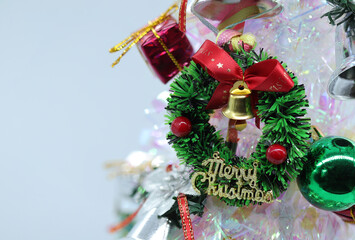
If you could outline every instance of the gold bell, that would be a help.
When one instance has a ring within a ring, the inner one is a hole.
[[[235,120],[245,120],[249,119],[254,118],[254,115],[252,111],[251,98],[251,90],[249,89],[244,81],[237,81],[233,86],[231,90],[230,91],[230,95],[229,99],[228,104],[226,107],[222,109],[222,112],[227,118]]]

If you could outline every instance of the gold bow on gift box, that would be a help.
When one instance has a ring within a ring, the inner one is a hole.
[[[124,40],[109,50],[110,53],[112,53],[120,51],[124,49],[124,50],[117,60],[112,64],[112,68],[113,67],[119,63],[119,62],[126,53],[141,39],[147,34],[151,31],[155,36],[156,37],[166,53],[167,53],[169,57],[179,70],[180,71],[182,71],[182,67],[181,67],[176,59],[171,53],[165,43],[161,40],[160,36],[159,36],[154,28],[168,19],[170,18],[171,14],[172,14],[178,10],[178,5],[179,4],[175,3],[156,19],[154,21],[150,21],[149,20],[148,25],[133,33],[128,37]]]

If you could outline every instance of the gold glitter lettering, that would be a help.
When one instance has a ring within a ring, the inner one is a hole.
[[[253,164],[253,168],[248,169],[242,168],[238,168],[234,166],[229,165],[225,166],[224,159],[220,158],[219,153],[217,152],[213,154],[213,158],[203,161],[202,165],[208,167],[208,172],[195,172],[192,176],[191,180],[194,190],[199,194],[201,194],[200,190],[196,187],[196,181],[204,182],[208,181],[208,185],[206,192],[208,195],[217,196],[230,199],[249,200],[257,202],[265,202],[269,203],[273,201],[273,195],[272,191],[265,192],[259,189],[257,185],[257,173],[258,163],[256,160]],[[235,184],[235,188],[230,184],[221,184],[217,182],[217,174],[219,178],[224,178]]]

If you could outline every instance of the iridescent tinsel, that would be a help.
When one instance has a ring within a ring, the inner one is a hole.
[[[296,184],[291,184],[289,190],[279,199],[271,204],[264,204],[260,206],[254,206],[239,208],[229,207],[222,203],[217,198],[209,198],[206,205],[206,211],[202,218],[193,216],[193,222],[196,239],[216,240],[219,239],[234,239],[238,240],[247,239],[290,239],[294,240],[317,239],[328,240],[339,239],[354,239],[353,234],[354,228],[346,224],[338,217],[333,213],[317,209],[310,205],[301,195],[297,188]],[[182,239],[182,235],[179,231],[175,231],[175,235],[170,239]]]

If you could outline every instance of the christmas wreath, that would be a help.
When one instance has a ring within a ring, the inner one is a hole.
[[[261,49],[258,53],[254,50],[248,51],[244,44],[238,49],[221,48],[212,42],[207,40],[195,55],[189,66],[184,69],[171,85],[171,94],[168,99],[167,114],[167,123],[171,125],[172,131],[168,133],[167,138],[182,162],[192,167],[191,178],[196,191],[219,197],[229,205],[240,206],[265,202],[269,202],[287,189],[289,182],[295,179],[301,171],[306,160],[305,156],[309,147],[307,141],[309,139],[310,119],[305,118],[307,103],[304,86],[299,84],[297,78],[287,67],[285,63],[280,62]],[[256,101],[253,107],[255,114],[264,124],[262,134],[254,152],[249,159],[235,155],[219,132],[209,122],[213,110],[226,105],[234,89],[243,90],[244,86],[252,90],[252,97]],[[287,153],[282,159],[270,160],[267,154],[270,149]]]

